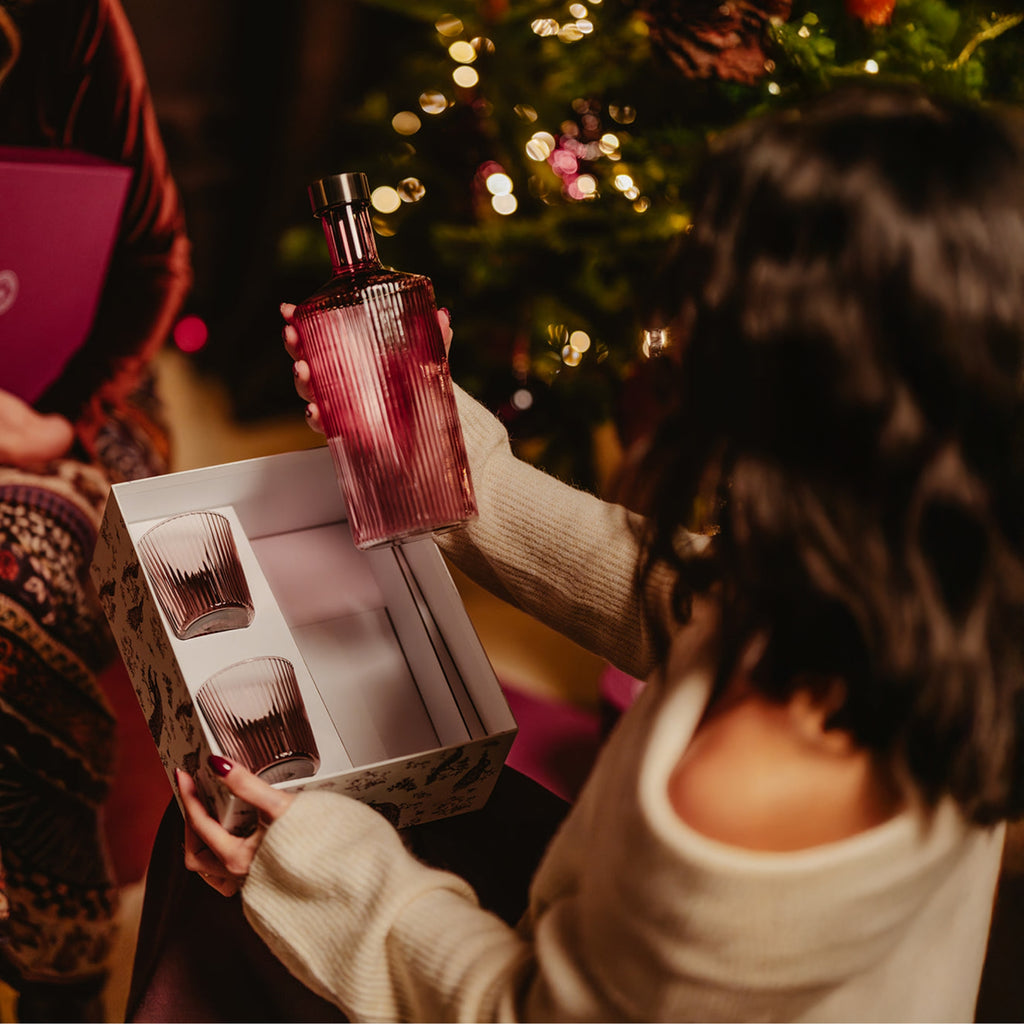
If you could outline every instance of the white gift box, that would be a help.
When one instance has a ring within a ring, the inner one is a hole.
[[[319,750],[320,766],[312,777],[277,783],[283,789],[326,788],[350,795],[379,809],[399,828],[472,810],[485,803],[515,737],[516,723],[440,553],[430,537],[365,552],[354,548],[328,448],[322,447],[113,485],[90,571],[171,784],[175,767],[192,773],[224,826],[240,832],[253,824],[253,809],[234,800],[207,763],[209,753],[223,753],[193,700],[198,688],[220,668],[253,657],[280,656],[292,661]],[[145,530],[175,514],[199,510],[217,511],[228,518],[256,610],[250,626],[180,640],[169,625],[136,547]]]

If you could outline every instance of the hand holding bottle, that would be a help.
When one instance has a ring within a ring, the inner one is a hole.
[[[290,303],[282,303],[280,309],[285,325],[282,335],[286,351],[293,360],[293,373],[296,392],[307,404],[306,416],[310,427],[317,433],[324,434],[324,429],[318,408],[313,398],[310,382],[310,367],[303,357],[301,341],[292,320],[296,306]],[[446,307],[438,310],[438,319],[446,354],[448,354],[453,336],[450,314]]]

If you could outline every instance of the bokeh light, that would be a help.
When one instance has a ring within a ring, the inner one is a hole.
[[[532,394],[527,388],[520,388],[513,393],[510,400],[513,407],[520,411],[524,411],[528,409],[533,405],[534,399]]]
[[[596,195],[597,191],[597,181],[592,175],[586,174],[582,174],[576,179],[575,184],[581,195],[588,196]]]
[[[459,40],[450,45],[448,51],[450,57],[459,63],[468,64],[476,60],[477,52],[471,43],[463,40]]]
[[[474,68],[465,65],[461,65],[453,71],[452,78],[458,86],[465,88],[471,88],[477,84],[479,80],[479,75]]]
[[[451,37],[459,35],[463,30],[464,27],[462,22],[458,17],[449,14],[443,16],[435,22],[435,29],[442,35]]]
[[[186,353],[193,353],[198,351],[206,345],[209,335],[207,326],[203,319],[196,315],[185,315],[175,325],[172,332],[173,341],[179,350]]]
[[[411,111],[402,111],[394,115],[391,122],[393,129],[399,134],[407,136],[415,134],[420,128],[422,123],[419,117]]]
[[[527,156],[532,160],[539,162],[547,160],[555,149],[556,143],[554,136],[547,132],[542,131],[535,133],[527,143],[525,149]]]
[[[568,342],[569,346],[581,354],[588,351],[591,346],[591,338],[587,333],[581,330],[576,330],[571,333]]]
[[[401,199],[398,192],[393,188],[389,186],[379,186],[371,192],[371,205],[378,211],[385,214],[394,212],[401,206]]]
[[[426,188],[422,181],[415,177],[408,177],[401,180],[398,184],[396,190],[402,202],[411,203],[417,202],[425,196],[426,192]]]
[[[493,209],[498,213],[506,216],[514,213],[518,206],[518,202],[513,194],[508,194],[496,195],[492,196],[491,203]]]
[[[436,90],[429,90],[422,93],[419,98],[419,103],[422,110],[428,114],[437,115],[447,110],[448,102],[444,94]]]
[[[511,194],[513,190],[513,183],[511,178],[504,172],[496,172],[488,175],[485,182],[488,191],[497,196]]]

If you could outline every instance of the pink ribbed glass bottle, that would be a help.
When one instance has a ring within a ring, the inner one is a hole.
[[[363,173],[346,173],[324,178],[309,186],[310,203],[323,225],[333,267],[332,277],[296,309],[294,320],[311,370],[311,382],[346,503],[354,542],[362,550],[465,523],[478,514],[430,279],[385,268],[380,261],[370,219],[368,181]]]

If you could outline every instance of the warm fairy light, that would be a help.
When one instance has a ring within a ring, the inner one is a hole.
[[[572,17],[576,19],[587,18],[588,11],[585,5],[581,3],[572,3],[569,8],[569,12]]]
[[[373,190],[370,197],[372,206],[378,211],[385,214],[393,212],[399,208],[401,204],[401,200],[398,192],[393,188],[389,186],[380,186]]]
[[[633,210],[639,214],[646,213],[650,206],[650,200],[646,197],[641,197],[633,203]]]
[[[463,40],[459,40],[451,44],[448,49],[449,56],[454,60],[460,63],[467,64],[471,63],[476,60],[477,52],[471,43]]]
[[[429,90],[422,93],[419,98],[419,103],[422,110],[428,114],[437,115],[447,110],[448,102],[444,94],[436,90]]]
[[[462,32],[464,27],[462,21],[454,15],[445,15],[435,23],[435,28],[441,35],[448,36],[457,36]]]
[[[399,134],[407,136],[415,134],[421,128],[421,122],[419,117],[414,113],[410,111],[403,111],[396,114],[392,119],[391,123],[394,130]]]
[[[864,70],[869,74],[877,74],[879,71],[879,65],[874,59],[868,59],[864,65]]]
[[[509,193],[492,196],[491,203],[493,209],[498,213],[506,216],[514,213],[518,206],[515,196]]]
[[[594,30],[594,24],[588,19],[580,19],[575,22],[576,28],[584,35],[590,35]]]
[[[806,25],[802,25],[797,33],[800,37],[806,39],[810,37],[811,33],[810,28]]]
[[[495,45],[493,41],[486,37],[481,37],[477,36],[470,40],[470,44],[477,53],[492,54],[495,50]]]
[[[613,183],[616,189],[620,191],[625,192],[634,187],[634,180],[629,174],[621,173],[615,176]]]
[[[410,203],[414,203],[422,199],[426,192],[426,187],[418,178],[412,177],[407,177],[398,183],[397,188],[397,192],[402,202]]]
[[[486,179],[485,184],[489,192],[496,196],[512,194],[513,189],[513,183],[511,178],[505,173],[501,172],[497,172],[489,175]]]
[[[525,145],[525,152],[530,159],[537,162],[542,162],[548,159],[555,148],[555,138],[548,132],[536,132]]]
[[[470,88],[476,85],[479,81],[479,75],[474,68],[465,65],[461,65],[453,71],[452,77],[456,85],[465,88]]]
[[[618,150],[620,146],[620,142],[617,136],[612,133],[606,133],[601,136],[598,144],[602,153],[609,155]]]
[[[613,120],[621,124],[632,124],[636,117],[636,112],[635,108],[628,106],[609,105],[608,111]]]
[[[520,388],[513,393],[510,400],[513,407],[521,411],[524,411],[532,406],[534,401],[532,393],[527,388]]]
[[[579,27],[577,23],[573,22],[561,26],[557,33],[558,37],[562,42],[571,43],[578,41],[583,38],[584,33]]]
[[[567,345],[562,348],[561,357],[564,364],[571,367],[577,366],[581,362],[582,354],[571,346]]]
[[[597,181],[592,175],[584,174],[578,177],[574,183],[581,196],[588,197],[596,195],[597,191]]]
[[[776,96],[781,95],[781,88],[779,84],[774,81],[770,81],[767,86],[767,90],[771,95]]]
[[[587,333],[581,330],[576,330],[571,333],[568,344],[571,348],[580,353],[584,353],[591,347],[591,338]]]
[[[636,200],[640,195],[639,189],[634,185],[624,190],[623,194],[625,198],[631,201]]]
[[[516,104],[513,109],[517,116],[523,120],[532,123],[537,120],[538,114],[535,108],[531,106],[523,104]]]
[[[547,18],[535,19],[531,24],[532,31],[539,36],[543,37],[556,35],[559,31],[559,27],[558,23],[555,19]]]

